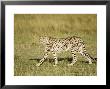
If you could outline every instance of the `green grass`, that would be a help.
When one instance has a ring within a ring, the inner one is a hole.
[[[83,57],[79,54],[77,54],[78,60],[73,66],[67,66],[71,59],[71,53],[67,52],[61,53],[58,55],[58,58],[59,62],[57,67],[53,67],[54,60],[53,62],[52,58],[53,60],[53,56],[50,54],[47,60],[39,67],[36,66],[36,65],[41,58],[43,58],[44,51],[44,47],[39,43],[39,36],[49,36],[59,38],[71,36],[78,36],[82,38],[85,42],[86,44],[86,48],[89,54],[90,54],[94,57],[97,57],[97,20],[96,22],[97,17],[96,14],[51,14],[15,14],[14,19],[14,75],[17,76],[96,76],[97,74],[97,64],[96,62],[92,62],[94,63],[90,65],[87,63],[86,62],[84,57]]]

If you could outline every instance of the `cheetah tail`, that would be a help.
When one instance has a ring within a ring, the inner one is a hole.
[[[92,59],[96,61],[97,61],[97,58]]]
[[[93,61],[97,61],[97,58],[95,58],[91,57],[91,58]]]

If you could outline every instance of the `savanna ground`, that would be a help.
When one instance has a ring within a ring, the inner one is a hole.
[[[67,52],[60,53],[58,56],[58,58],[59,62],[57,67],[53,67],[54,60],[53,62],[52,58],[53,56],[50,54],[47,60],[39,67],[36,66],[36,65],[42,57],[43,58],[44,51],[44,47],[39,42],[39,36],[49,36],[53,37],[60,38],[71,36],[78,36],[82,38],[85,41],[87,52],[94,57],[97,57],[97,18],[96,14],[15,14],[14,19],[14,75],[17,76],[96,76],[97,74],[97,64],[96,62],[92,62],[94,63],[90,65],[86,62],[84,57],[83,57],[79,54],[77,54],[77,57],[78,61],[72,66],[67,66],[67,65],[70,61],[72,58],[71,53]]]

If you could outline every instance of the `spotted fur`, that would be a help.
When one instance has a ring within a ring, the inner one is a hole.
[[[72,65],[77,61],[76,54],[76,53],[80,53],[82,56],[86,57],[86,58],[89,62],[89,64],[92,64],[92,59],[93,59],[87,52],[85,48],[85,45],[83,41],[80,37],[73,36],[73,37],[62,38],[58,38],[46,37],[40,37],[40,43],[42,43],[45,47],[45,53],[43,59],[41,59],[37,65],[38,66],[40,66],[44,61],[47,57],[50,52],[53,54],[55,62],[54,66],[56,66],[58,63],[57,57],[57,53],[59,53],[63,51],[70,51],[72,55],[73,59],[71,63],[68,65]]]

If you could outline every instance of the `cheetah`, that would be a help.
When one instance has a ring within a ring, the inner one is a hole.
[[[88,59],[89,64],[92,64],[92,60],[95,59],[91,57],[87,52],[85,48],[85,46],[84,42],[80,37],[72,36],[73,37],[59,38],[48,37],[44,36],[46,37],[40,37],[40,40],[39,38],[41,45],[42,43],[45,47],[45,49],[44,53],[45,51],[43,59],[41,59],[37,65],[38,66],[40,66],[48,56],[50,52],[52,53],[55,61],[55,64],[52,66],[57,66],[58,62],[57,53],[59,53],[63,51],[70,51],[72,55],[72,59],[73,58],[71,63],[67,65],[71,66],[77,61],[76,54],[77,53],[79,53],[86,58],[87,61]]]

